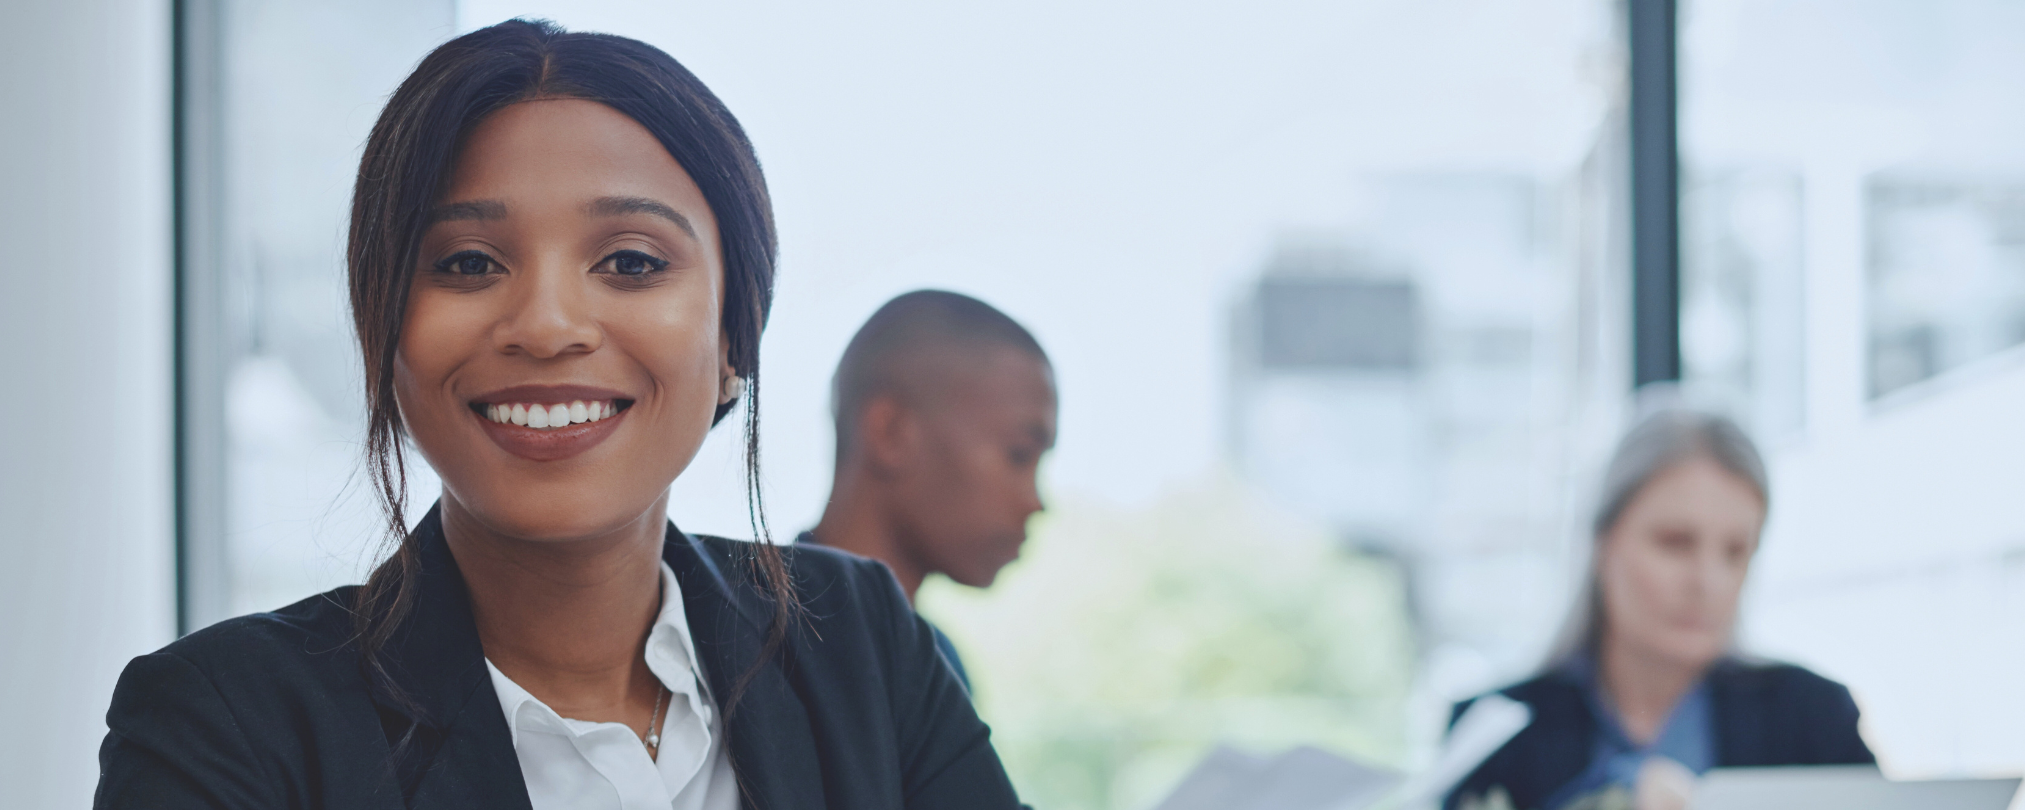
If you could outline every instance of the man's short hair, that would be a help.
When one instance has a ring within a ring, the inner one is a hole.
[[[849,342],[832,379],[832,410],[837,436],[837,451],[840,459],[853,440],[857,424],[866,404],[880,395],[897,394],[904,396],[923,385],[936,383],[919,377],[946,373],[947,364],[923,362],[930,352],[954,352],[970,355],[1000,348],[1020,349],[1047,363],[1047,355],[1028,330],[993,306],[967,295],[939,290],[918,290],[895,297],[874,313]]]

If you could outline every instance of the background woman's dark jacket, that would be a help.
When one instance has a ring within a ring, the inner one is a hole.
[[[1717,767],[1849,764],[1870,764],[1876,761],[1858,733],[1858,710],[1846,688],[1800,667],[1780,664],[1755,664],[1727,660],[1716,665],[1707,677],[1713,708]],[[1490,757],[1447,798],[1444,807],[1455,808],[1461,796],[1481,796],[1494,786],[1503,786],[1518,810],[1551,810],[1539,804],[1589,766],[1598,725],[1577,679],[1556,671],[1502,690],[1500,694],[1527,705],[1534,715],[1531,724]],[[1456,705],[1451,723],[1473,702]]]
[[[386,648],[398,665],[390,673],[411,704],[368,682],[351,638],[353,588],[341,588],[272,613],[237,618],[190,635],[129,664],[118,684],[107,719],[96,805],[102,808],[529,808],[529,801],[509,732],[485,667],[464,584],[433,512],[418,526],[423,565],[415,607]],[[1012,808],[1018,803],[982,723],[888,570],[878,563],[817,548],[784,550],[808,611],[781,658],[764,666],[728,718],[727,743],[738,767],[744,805],[772,810],[815,808]],[[663,555],[680,582],[690,627],[713,694],[723,700],[760,651],[770,610],[743,573],[736,541],[687,536],[669,526]]]

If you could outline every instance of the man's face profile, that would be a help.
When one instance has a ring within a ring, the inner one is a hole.
[[[894,483],[902,546],[929,571],[939,571],[962,584],[978,587],[990,586],[1001,568],[1016,559],[1026,536],[1027,519],[1043,508],[1037,489],[1038,462],[1055,441],[1056,399],[1052,370],[1044,359],[1015,347],[996,347],[959,358],[937,358],[946,363],[941,384],[922,389],[904,403],[887,400],[901,410]]]

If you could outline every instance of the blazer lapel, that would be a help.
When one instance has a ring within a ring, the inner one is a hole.
[[[506,723],[488,679],[483,689],[476,692],[447,731],[440,750],[422,776],[410,807],[414,810],[496,808],[503,810],[531,810],[530,799]]]
[[[663,554],[681,587],[690,631],[714,699],[726,717],[726,738],[739,772],[739,783],[744,805],[759,810],[814,810],[825,807],[821,764],[809,715],[790,676],[792,638],[756,671],[735,704],[728,704],[739,679],[747,674],[762,651],[771,607],[745,582],[746,572],[736,570],[744,560],[720,562],[720,558],[697,540],[669,525]],[[733,543],[734,555],[744,550],[741,544]]]
[[[432,508],[414,531],[421,564],[412,609],[385,646],[386,680],[369,679],[391,740],[411,731],[408,744],[396,750],[395,771],[410,808],[502,808],[506,810],[532,810],[515,751],[486,668],[465,585],[442,535],[439,508]]]

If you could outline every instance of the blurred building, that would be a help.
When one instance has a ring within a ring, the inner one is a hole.
[[[1412,547],[1423,532],[1431,491],[1429,475],[1434,423],[1426,409],[1427,393],[1423,384],[1423,319],[1418,282],[1411,274],[1338,244],[1283,244],[1239,310],[1234,333],[1230,436],[1237,467],[1245,476],[1304,515],[1319,518],[1359,546],[1396,553]]]
[[[1245,479],[1295,511],[1332,526],[1345,543],[1398,556],[1409,568],[1431,695],[1440,701],[1490,686],[1496,678],[1531,666],[1557,617],[1567,554],[1567,491],[1572,453],[1570,430],[1581,394],[1578,310],[1581,272],[1562,225],[1562,185],[1501,174],[1430,174],[1369,178],[1354,187],[1369,214],[1335,234],[1284,239],[1243,295],[1232,321],[1229,443],[1234,466]]]
[[[1869,258],[1867,280],[1873,299],[1867,311],[1869,392],[1872,397],[1888,395],[2025,342],[2025,182],[1978,176],[1954,176],[1897,171],[1875,174],[1864,187]]]

